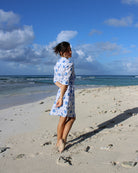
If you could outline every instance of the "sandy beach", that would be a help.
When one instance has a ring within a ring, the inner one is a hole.
[[[57,173],[55,172],[62,173],[83,173],[87,171],[87,173],[134,173],[138,173],[138,86],[127,86],[125,87],[106,87],[100,88],[80,89],[76,90],[76,120],[68,137],[68,142],[63,153],[60,154],[55,148],[56,140],[56,131],[58,120],[58,116],[50,116],[49,112],[55,99],[55,96],[48,97],[45,99],[35,102],[16,106],[1,110],[0,111],[0,173]]]

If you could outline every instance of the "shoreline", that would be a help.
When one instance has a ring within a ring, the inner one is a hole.
[[[22,105],[29,103],[34,103],[47,98],[53,96],[55,96],[57,92],[58,88],[53,85],[50,91],[46,90],[47,91],[41,91],[41,90],[35,93],[27,92],[29,93],[20,93],[16,94],[4,95],[0,97],[0,110],[6,109],[12,107]],[[103,85],[105,86],[96,85],[98,86],[94,85],[82,85],[78,86],[80,85],[75,85],[75,91],[76,91],[80,89],[84,89],[99,88],[103,88],[110,87],[108,88],[117,87],[129,87],[138,86],[138,85],[122,86],[109,86]],[[30,88],[29,89],[30,91]]]
[[[33,94],[28,94],[30,93],[23,95],[24,94],[20,95],[10,96],[6,96],[2,98],[0,98],[0,110],[6,109],[12,107],[23,105],[31,103],[34,103],[47,98],[48,97],[54,96],[56,94],[56,90],[54,93],[54,91],[51,93],[47,93],[45,92]]]
[[[39,90],[35,92],[31,92],[31,88],[28,88],[30,92],[26,93],[18,92],[20,93],[15,93],[7,95],[0,96],[0,110],[6,109],[11,107],[16,106],[23,105],[29,103],[33,103],[39,101],[43,99],[47,99],[45,98],[53,96],[57,94],[58,89],[55,85],[51,85],[49,91],[47,88],[45,91],[43,90]],[[76,90],[80,89],[91,88],[96,88],[105,87],[103,86],[92,86],[94,85],[90,86],[91,85],[86,86],[80,85],[82,86],[75,86]],[[45,86],[42,87],[45,88]],[[47,87],[48,89],[48,86],[46,86]],[[35,87],[38,88],[40,87]],[[26,88],[25,90],[27,90]]]
[[[104,172],[108,172],[112,173],[116,172],[121,173],[137,173],[138,163],[137,143],[138,139],[138,127],[137,123],[138,119],[138,101],[137,96],[138,90],[138,86],[128,86],[122,87],[84,88],[75,90],[76,120],[68,137],[68,142],[65,150],[61,155],[55,150],[56,138],[56,129],[59,117],[55,116],[50,116],[49,112],[55,99],[55,95],[39,101],[16,106],[1,110],[0,133],[0,147],[7,147],[6,151],[0,153],[0,164],[1,162],[0,172],[5,173],[9,172],[14,173],[34,172],[35,173],[55,172],[68,173],[72,171],[78,173],[83,172],[87,169],[90,173],[92,169],[94,173]],[[132,163],[131,165],[125,165],[126,161],[127,164]],[[64,159],[69,160],[64,163]]]

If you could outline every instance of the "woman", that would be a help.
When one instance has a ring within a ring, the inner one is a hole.
[[[61,57],[57,62],[55,66],[54,67],[54,81],[55,85],[59,87],[59,89],[57,93],[56,99],[51,110],[50,115],[56,115],[60,116],[59,121],[57,128],[57,142],[56,146],[58,147],[59,152],[61,152],[64,150],[67,139],[68,134],[74,122],[76,116],[75,113],[75,108],[74,89],[74,78],[75,80],[74,66],[70,59],[72,55],[72,53],[70,45],[68,42],[60,42],[55,48],[54,46],[54,51],[55,53],[60,55]]]

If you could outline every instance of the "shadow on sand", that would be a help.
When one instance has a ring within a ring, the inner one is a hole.
[[[94,130],[83,134],[74,139],[69,141],[70,142],[72,143],[68,145],[67,145],[65,149],[66,150],[67,150],[71,147],[86,140],[86,139],[90,138],[103,130],[107,128],[112,128],[116,125],[124,121],[133,116],[133,115],[138,113],[138,106],[137,108],[129,109],[120,114],[113,118],[103,123],[99,124],[97,129]]]

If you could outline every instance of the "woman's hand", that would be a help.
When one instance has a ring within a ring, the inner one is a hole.
[[[56,107],[58,107],[62,106],[63,102],[63,97],[67,89],[68,85],[63,85],[59,88],[61,88],[60,95],[60,96],[56,104]]]
[[[59,98],[56,104],[56,107],[58,107],[62,106],[63,102],[63,99],[61,98]]]

